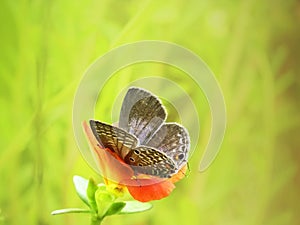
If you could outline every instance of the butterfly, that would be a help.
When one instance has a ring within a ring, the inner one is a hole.
[[[123,101],[120,113],[118,127],[102,122],[94,120],[89,121],[91,129],[101,147],[108,148],[115,153],[127,164],[131,167],[136,174],[144,174],[164,178],[169,178],[180,170],[187,162],[190,144],[189,134],[184,127],[176,123],[170,123],[166,122],[167,113],[160,100],[150,92],[140,88],[132,87],[128,89]]]

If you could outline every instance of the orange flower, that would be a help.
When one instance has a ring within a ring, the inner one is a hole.
[[[163,178],[142,174],[135,176],[133,169],[120,158],[116,153],[111,150],[100,145],[96,139],[89,125],[84,120],[83,125],[84,131],[88,139],[89,144],[98,161],[98,166],[104,178],[106,184],[113,182],[117,184],[119,188],[127,188],[132,197],[137,200],[143,202],[147,202],[153,200],[158,200],[162,198],[167,197],[172,191],[175,187],[174,183],[178,181],[183,178],[186,170],[186,165],[181,168],[178,173],[174,175],[170,178]]]

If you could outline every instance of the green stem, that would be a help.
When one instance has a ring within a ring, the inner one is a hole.
[[[100,218],[96,215],[91,217],[91,221],[90,225],[100,225],[103,220],[103,218]]]

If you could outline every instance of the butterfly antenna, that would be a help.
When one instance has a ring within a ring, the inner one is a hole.
[[[187,161],[187,171],[185,172],[185,176],[188,177],[189,176],[191,172],[190,167],[190,165]]]
[[[186,166],[187,164],[187,170],[183,172],[183,171],[180,170],[179,172],[181,173],[186,177],[187,177],[190,175],[190,171],[191,172],[189,163],[187,162]]]

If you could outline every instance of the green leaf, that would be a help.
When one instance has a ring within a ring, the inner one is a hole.
[[[98,210],[98,215],[99,217],[103,217],[114,202],[115,198],[114,196],[105,190],[98,189],[95,194]]]
[[[148,203],[144,203],[136,201],[125,201],[126,205],[125,206],[119,213],[120,214],[127,214],[140,212],[148,210],[152,208],[152,204]]]
[[[84,203],[90,207],[89,201],[87,196],[88,180],[82,177],[78,176],[74,175],[76,176],[73,176],[73,182],[77,193],[80,198]]]
[[[91,177],[88,182],[88,185],[86,190],[87,196],[91,209],[95,211],[96,213],[98,209],[95,197],[95,194],[98,188],[97,184],[95,182]]]
[[[90,213],[92,212],[88,209],[73,208],[69,208],[67,209],[63,209],[52,211],[51,214],[54,215],[66,214],[71,213]]]
[[[119,214],[121,210],[125,207],[126,203],[124,202],[116,202],[114,203],[113,203],[106,213],[105,216],[111,216],[109,215]]]

